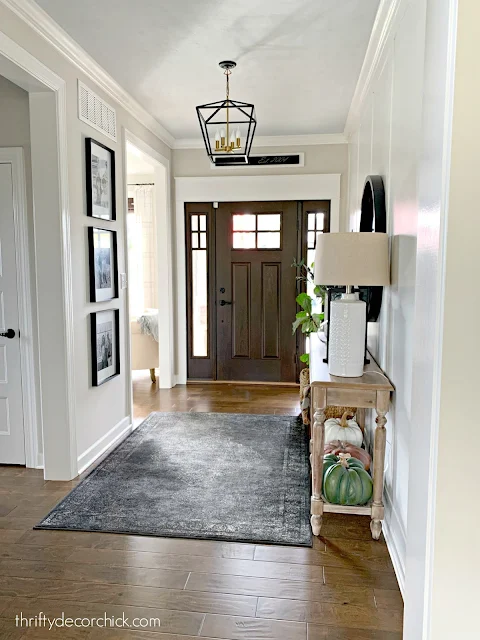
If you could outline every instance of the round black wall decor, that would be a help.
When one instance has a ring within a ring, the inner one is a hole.
[[[387,230],[386,219],[385,191],[382,176],[368,176],[365,182],[361,205],[360,232],[377,232],[386,233]],[[383,287],[368,287],[367,300],[367,322],[376,322],[380,312],[382,301]]]

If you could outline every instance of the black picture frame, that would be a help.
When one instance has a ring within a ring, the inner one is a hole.
[[[113,150],[92,138],[85,138],[86,190],[87,216],[95,218],[112,221],[116,220],[116,193],[115,170],[115,153]],[[107,163],[107,175],[102,178],[99,174],[98,165],[98,159]],[[104,198],[100,195],[96,195],[102,192],[102,182],[106,182],[103,189],[109,196],[109,206],[105,207],[101,202]],[[93,175],[93,158],[97,158],[97,171],[96,176]],[[95,150],[99,155],[95,156]]]
[[[99,386],[112,379],[120,374],[120,346],[119,323],[119,309],[107,309],[102,311],[90,313],[91,351],[91,372],[92,386]],[[103,332],[101,328],[102,322],[105,326],[111,322],[112,334],[110,340],[111,363],[108,356],[108,346],[106,347],[107,351],[105,358],[104,366],[99,367],[99,360],[98,339],[102,340],[103,336],[100,337],[100,333],[104,333],[107,337],[110,331],[110,327],[106,326]],[[103,370],[105,370],[103,375],[98,373]]]
[[[119,297],[118,276],[117,239],[117,232],[113,230],[96,227],[88,227],[87,233],[88,239],[89,273],[90,302],[103,302],[114,299]],[[96,278],[97,272],[97,265],[96,255],[95,238],[100,234],[107,234],[111,237],[110,246],[111,250],[110,265],[110,287],[97,287],[98,279]],[[102,295],[102,289],[106,290]]]

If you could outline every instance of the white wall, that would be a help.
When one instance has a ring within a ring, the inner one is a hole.
[[[476,462],[476,444],[478,440],[478,406],[480,375],[478,363],[479,345],[479,300],[476,289],[480,265],[479,240],[480,236],[478,158],[480,142],[480,92],[478,76],[480,5],[477,0],[460,0],[458,4],[458,24],[456,53],[450,178],[448,200],[448,218],[446,226],[446,248],[442,357],[439,369],[440,393],[438,408],[438,453],[434,515],[433,550],[430,567],[433,586],[431,605],[430,639],[435,640],[472,640],[479,637],[478,622],[478,609],[480,558],[479,542],[480,512],[478,505],[478,470]],[[460,458],[452,467],[452,455]]]
[[[108,97],[52,46],[1,3],[0,6],[0,23],[5,34],[37,58],[66,82],[67,102],[69,200],[70,204],[74,308],[75,368],[76,421],[77,451],[82,467],[112,438],[109,434],[116,425],[126,424],[129,420],[129,393],[125,364],[127,360],[125,341],[128,317],[125,292],[120,291],[120,299],[102,304],[93,304],[89,302],[86,228],[96,222],[86,216],[85,177],[85,137],[93,137],[114,150],[116,154],[116,187],[117,221],[104,224],[118,232],[118,260],[120,273],[126,270],[125,242],[124,231],[125,197],[123,174],[124,160],[123,155],[122,128],[126,128],[164,156],[171,158],[170,149],[121,107]],[[120,308],[121,355],[122,371],[120,376],[97,388],[92,388],[90,376],[89,313],[105,308]],[[116,109],[118,137],[116,144],[77,118],[77,82],[79,78]],[[48,381],[48,375],[42,375],[42,382]],[[49,331],[48,326],[40,327],[40,331]]]
[[[417,174],[422,101],[423,65],[425,26],[425,8],[423,2],[403,2],[389,40],[363,103],[357,124],[351,136],[349,148],[350,181],[349,186],[349,229],[357,232],[359,228],[361,198],[366,175],[382,175],[385,185],[387,205],[387,228],[391,238],[391,286],[385,290],[380,321],[369,327],[369,341],[371,350],[394,384],[396,389],[387,425],[387,439],[385,493],[386,512],[385,527],[393,553],[398,559],[397,570],[402,588],[405,574],[410,433],[412,429],[412,414],[411,409],[413,326],[415,302],[415,274],[417,223]]]
[[[279,147],[259,147],[253,146],[252,153],[257,154],[296,153],[303,152],[305,156],[305,163],[303,167],[282,166],[258,167],[212,168],[211,163],[204,149],[177,149],[173,151],[173,171],[174,177],[183,177],[206,176],[210,177],[248,175],[284,175],[307,174],[341,174],[341,198],[340,209],[341,229],[346,226],[348,171],[348,144],[339,144],[331,144]]]

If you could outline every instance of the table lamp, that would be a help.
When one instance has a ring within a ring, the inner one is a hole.
[[[343,377],[359,377],[363,375],[365,348],[366,316],[366,302],[359,300],[358,293],[353,293],[353,286],[381,286],[390,284],[389,272],[388,237],[387,233],[352,232],[350,233],[321,233],[317,235],[314,269],[314,283],[326,286],[346,286],[346,291],[339,300],[332,300],[330,307],[330,316],[328,320],[329,342],[328,364],[330,374]]]

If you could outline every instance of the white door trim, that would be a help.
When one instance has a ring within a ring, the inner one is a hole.
[[[154,164],[161,165],[161,170],[155,169],[155,193],[157,236],[158,295],[159,329],[159,374],[158,383],[160,388],[170,388],[174,386],[174,313],[172,267],[172,224],[171,201],[171,173],[170,160],[161,154],[124,127],[124,165],[123,169],[124,181],[124,201],[127,202],[127,141],[145,154]],[[131,369],[131,338],[129,328],[129,306],[128,302],[129,292],[127,287],[126,325],[127,329],[127,354],[126,375],[128,388],[127,395],[130,399],[130,415],[133,415],[133,407]],[[126,267],[128,273],[127,220],[125,215],[124,227]],[[165,202],[165,207],[159,206]]]
[[[54,479],[70,479],[76,476],[78,468],[76,450],[76,403],[75,392],[73,296],[68,171],[66,97],[66,82],[5,34],[0,31],[0,55],[10,63],[2,73],[6,77],[29,91],[31,96],[46,90],[53,92],[56,112],[56,141],[57,169],[55,177],[58,184],[58,212],[60,220],[61,242],[62,298],[63,314],[62,323],[64,330],[63,356],[65,365],[64,374],[64,381],[66,397],[65,419],[62,425],[63,433],[58,433],[58,424],[51,425],[47,415],[42,416],[42,423],[44,438],[45,478]],[[47,363],[40,362],[40,379],[48,380]],[[38,438],[36,432],[33,436],[30,454],[38,447]],[[41,376],[43,367],[45,376]],[[42,293],[37,291],[37,297]]]
[[[40,466],[41,460],[39,456],[37,430],[37,413],[33,322],[28,235],[25,170],[23,153],[23,149],[18,147],[0,148],[0,163],[9,163],[12,169],[13,203],[16,261],[19,326],[21,368],[22,400],[24,423],[25,453],[26,466],[34,468]]]
[[[184,214],[186,202],[225,202],[319,200],[331,200],[331,231],[338,232],[340,227],[340,184],[341,174],[302,174],[298,175],[273,175],[202,177],[175,177],[176,217],[176,280],[177,302],[176,333],[177,356],[175,384],[187,384],[187,356],[186,263]]]

